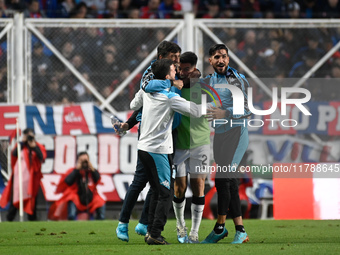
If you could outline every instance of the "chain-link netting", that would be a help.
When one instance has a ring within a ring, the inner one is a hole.
[[[252,71],[262,80],[265,78],[270,78],[271,83],[266,85],[270,88],[275,85],[278,87],[293,86],[299,79],[289,80],[284,78],[301,78],[340,40],[340,28],[302,28],[290,29],[254,28],[210,28],[216,36]],[[339,88],[340,68],[340,52],[338,51],[318,69],[309,78],[324,78],[322,79],[307,80],[301,86],[311,90],[312,100],[332,100],[336,99],[336,95],[340,92]],[[203,41],[204,61],[203,65],[204,75],[214,73],[209,61],[209,48],[216,43],[203,32]],[[254,89],[254,101],[257,102],[269,99],[268,95],[260,88],[256,82],[252,81],[251,85]],[[230,58],[230,66],[249,77],[242,67],[236,63],[234,59]],[[328,85],[326,90],[324,85]]]
[[[147,28],[87,27],[82,27],[39,27],[39,30],[56,48],[96,89],[105,98],[112,94],[115,90],[164,38],[173,29],[168,27],[160,28]],[[227,28],[222,24],[220,28],[215,25],[210,29],[241,61],[261,79],[266,78],[274,78],[279,86],[284,78],[300,78],[310,70],[340,39],[340,28],[313,28]],[[33,102],[52,104],[93,101],[100,102],[93,94],[42,42],[32,35],[32,92]],[[340,78],[340,53],[336,52],[312,74],[310,78],[325,78],[332,91],[332,98],[337,95],[338,88],[336,80],[330,78]],[[114,109],[121,111],[129,109],[129,103],[138,89],[142,70],[119,94],[111,103]],[[202,72],[204,76],[213,72],[209,59],[208,50],[215,42],[203,31],[203,40],[202,51],[204,55]],[[324,83],[309,85],[306,81],[302,86],[312,88],[312,100],[319,100],[331,99],[324,88]],[[251,84],[254,89],[254,102],[269,99],[268,95],[256,82]],[[230,66],[235,67],[239,72],[249,76],[242,67],[234,59],[230,57]]]
[[[8,88],[7,69],[7,53],[8,55],[7,46],[7,35],[5,34],[0,40],[0,103],[3,102],[7,102],[8,100]],[[3,31],[4,27],[0,27],[0,31]]]
[[[7,173],[8,169],[8,150],[9,144],[8,140],[0,140],[0,171],[3,172]],[[2,178],[2,174],[0,172],[0,178]]]
[[[171,30],[171,28],[119,28],[81,27],[77,28],[65,27],[63,28],[39,28],[43,34],[55,47],[95,88],[106,99],[157,46]],[[93,95],[57,57],[40,41],[32,35],[32,90],[33,102],[49,104],[58,104],[62,103],[98,101]],[[135,93],[139,88],[140,79],[146,66],[110,104],[118,111],[129,110],[129,104]]]

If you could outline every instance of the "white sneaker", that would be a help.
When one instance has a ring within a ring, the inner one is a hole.
[[[177,226],[177,238],[179,243],[188,243],[187,228],[185,227],[181,227]]]
[[[199,243],[198,234],[199,233],[191,232],[190,233],[188,239],[188,243]]]

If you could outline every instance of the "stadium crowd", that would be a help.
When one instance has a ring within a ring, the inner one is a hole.
[[[233,0],[227,1],[219,0],[195,1],[183,0],[86,0],[82,2],[73,0],[56,1],[32,0],[28,2],[24,0],[0,0],[0,11],[3,18],[10,17],[16,11],[23,11],[27,18],[134,18],[153,19],[182,18],[185,11],[193,11],[197,18],[338,18],[340,14],[340,2],[336,0],[321,1],[317,0],[302,0],[298,1],[282,0]],[[134,28],[110,28],[80,27],[46,28],[38,27],[40,31],[106,99],[117,87],[165,37],[171,30],[167,28],[158,29]],[[283,86],[287,78],[300,78],[340,40],[340,28],[300,29],[267,29],[213,28],[213,32],[260,78],[269,78],[267,82],[273,86]],[[49,104],[65,104],[75,102],[98,102],[94,96],[54,55],[45,45],[32,35],[32,90],[33,102]],[[340,52],[336,52],[323,66],[312,75],[313,78],[326,78],[327,82],[334,83],[332,78],[340,78]],[[111,104],[117,111],[129,110],[129,104],[137,89],[142,74],[138,74],[130,84],[118,96]],[[1,42],[0,63],[0,102],[6,102],[7,79],[6,40],[4,37]],[[314,100],[328,101],[336,98],[338,87],[335,83],[327,95],[319,83],[310,81],[308,85]],[[255,93],[254,103],[269,98],[254,83]],[[207,56],[205,56],[203,74],[206,75],[212,72]],[[204,52],[206,52],[211,42],[208,38],[204,43]],[[231,61],[231,65],[244,72],[235,62]]]
[[[181,18],[184,12],[193,11],[197,18],[340,18],[340,5],[338,0],[298,0],[294,1],[290,0],[82,0],[1,0],[0,5],[1,18],[9,17],[15,11],[24,11],[25,17],[36,18],[41,18],[45,17],[54,18],[144,18],[146,19]]]

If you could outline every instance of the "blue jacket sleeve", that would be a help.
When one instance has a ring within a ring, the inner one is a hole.
[[[173,121],[172,130],[173,130],[179,126],[180,124],[182,115],[180,113],[176,112],[175,112]]]
[[[152,93],[161,91],[167,89],[171,87],[171,83],[170,80],[151,80],[147,82],[143,88],[143,90],[147,93]]]

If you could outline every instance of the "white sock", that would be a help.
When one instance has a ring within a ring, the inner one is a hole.
[[[173,201],[173,207],[174,211],[177,221],[177,226],[181,227],[185,227],[184,213],[185,209],[186,199],[184,199],[184,201],[180,203],[177,203]]]
[[[203,211],[204,207],[204,205],[200,205],[192,203],[191,206],[191,210],[192,224],[190,234],[194,232],[196,234],[198,234],[199,229],[202,218]]]

